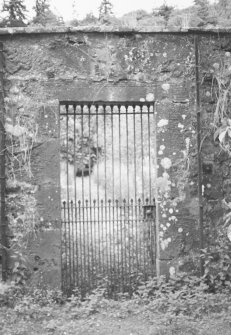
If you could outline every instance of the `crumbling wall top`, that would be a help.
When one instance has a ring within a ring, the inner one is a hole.
[[[42,26],[34,27],[10,27],[0,28],[0,35],[4,35],[39,34],[56,34],[81,32],[90,33],[96,33],[94,32],[103,33],[119,33],[123,34],[128,33],[167,33],[171,34],[178,33],[189,33],[189,34],[193,33],[202,34],[206,33],[215,34],[231,34],[231,27],[223,28],[188,28],[176,27],[166,28],[157,26],[133,27],[110,25],[89,25],[87,26],[79,26],[75,27],[69,26],[60,26],[40,27]]]

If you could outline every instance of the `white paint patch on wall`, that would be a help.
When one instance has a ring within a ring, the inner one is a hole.
[[[159,128],[167,126],[169,122],[167,119],[162,119],[158,122],[157,127],[161,127]]]

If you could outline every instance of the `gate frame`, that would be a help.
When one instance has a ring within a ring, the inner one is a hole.
[[[154,156],[154,167],[155,171],[154,176],[154,183],[158,184],[157,183],[158,174],[157,161],[157,151],[158,153],[157,146],[157,106],[158,100],[148,101],[127,101],[99,100],[88,100],[90,101],[82,100],[59,100],[59,142],[60,140],[60,117],[61,115],[65,116],[68,113],[61,113],[61,106],[75,106],[79,105],[94,106],[94,105],[109,106],[111,107],[116,106],[126,105],[133,106],[141,106],[146,105],[153,106],[153,114],[154,126],[153,130],[154,148],[155,155]],[[159,202],[158,191],[155,187],[154,195],[155,201],[155,248],[156,260],[155,258],[156,272],[157,280],[159,280],[161,274],[160,263],[160,238],[159,234],[160,230],[159,223]],[[62,248],[60,248],[61,268],[62,272]],[[62,224],[60,225],[61,235],[61,244],[62,242]],[[60,186],[60,206],[61,204],[61,184]]]

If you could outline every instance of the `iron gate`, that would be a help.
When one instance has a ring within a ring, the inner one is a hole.
[[[79,289],[82,295],[101,285],[105,286],[110,296],[114,295],[119,292],[127,292],[131,293],[139,281],[147,279],[155,274],[155,205],[154,194],[155,188],[154,147],[154,104],[147,102],[60,102],[61,179],[62,217],[62,290],[68,293],[75,289]]]

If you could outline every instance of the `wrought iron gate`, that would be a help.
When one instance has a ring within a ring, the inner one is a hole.
[[[155,180],[154,157],[154,104],[147,102],[64,102],[60,102],[61,178],[62,220],[62,286],[64,291],[68,293],[75,289],[79,289],[82,295],[101,285],[105,286],[110,296],[120,292],[132,292],[138,281],[146,279],[155,274],[155,205],[154,194]]]

